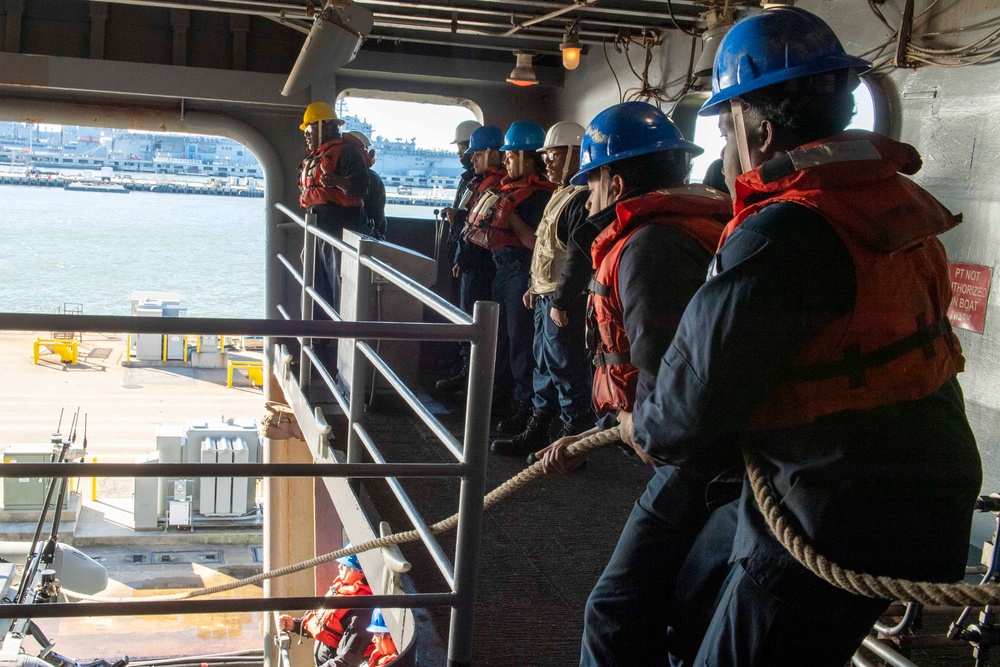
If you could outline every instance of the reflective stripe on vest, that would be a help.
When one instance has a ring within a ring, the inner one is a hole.
[[[944,315],[951,298],[948,258],[937,236],[961,221],[926,192],[899,173],[914,173],[919,167],[919,157],[912,147],[872,133],[850,131],[792,152],[737,178],[736,218],[727,227],[727,236],[749,217],[774,202],[793,202],[817,212],[832,227],[851,255],[855,269],[856,291],[854,309],[814,334],[797,349],[785,381],[754,413],[750,426],[759,429],[789,428],[809,423],[823,416],[847,410],[863,410],[929,396],[965,367],[960,345]]]
[[[546,207],[536,232],[536,244],[533,251],[531,266],[531,289],[534,294],[547,294],[556,290],[567,255],[567,246],[558,237],[558,222],[568,204],[580,193],[589,190],[584,186],[574,186],[570,185],[559,189],[553,195]]]
[[[342,137],[327,142],[307,157],[299,166],[300,207],[304,208],[331,203],[351,208],[364,206],[361,198],[351,196],[339,188],[324,186],[321,182],[324,166],[327,172],[334,173],[340,156],[346,146],[350,146],[352,151],[356,148],[355,144],[346,142]]]

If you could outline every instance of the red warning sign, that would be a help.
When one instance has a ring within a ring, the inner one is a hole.
[[[954,327],[966,329],[978,333],[983,333],[988,299],[992,275],[991,267],[959,263],[950,263],[952,296],[947,315]]]

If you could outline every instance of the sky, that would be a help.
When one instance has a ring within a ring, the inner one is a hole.
[[[704,154],[694,159],[691,172],[692,182],[700,182],[709,166],[713,161],[719,158],[725,143],[718,128],[718,116],[699,116],[696,125],[694,142],[705,150]],[[873,130],[875,118],[874,105],[871,91],[863,80],[854,93],[856,107],[854,116],[848,129],[854,128]]]
[[[463,107],[446,105],[418,103],[354,97],[344,98],[345,108],[343,115],[355,115],[366,119],[373,127],[373,134],[382,136],[391,140],[397,138],[407,140],[415,138],[418,148],[451,150],[455,149],[450,143],[454,138],[454,130],[457,124],[466,120],[477,120],[472,111]]]

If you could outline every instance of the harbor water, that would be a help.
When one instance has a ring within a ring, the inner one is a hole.
[[[189,317],[264,318],[264,248],[265,214],[264,199],[136,192],[125,195],[67,191],[56,188],[5,186],[0,187],[0,208],[3,212],[3,233],[0,237],[0,312],[51,312],[65,304],[80,304],[87,315],[130,315],[130,295],[133,289],[178,292]],[[433,218],[432,208],[390,205],[386,215]]]

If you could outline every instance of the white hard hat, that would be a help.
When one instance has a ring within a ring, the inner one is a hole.
[[[471,136],[474,131],[482,126],[482,124],[474,120],[467,120],[458,124],[455,129],[455,137],[451,144],[456,144],[463,143],[468,144]]]
[[[371,148],[371,143],[368,137],[363,133],[359,131],[351,131],[347,133],[353,136],[361,142],[365,148]]]
[[[538,152],[543,152],[549,148],[558,147],[580,146],[585,131],[583,127],[577,123],[566,121],[555,123],[548,131],[542,148],[538,149]]]

